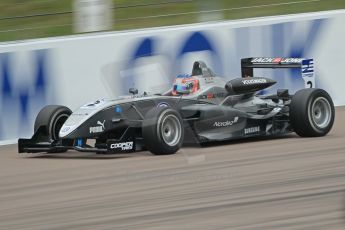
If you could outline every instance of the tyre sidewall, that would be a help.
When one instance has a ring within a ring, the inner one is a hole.
[[[333,103],[331,98],[327,92],[321,89],[301,89],[293,96],[290,107],[290,120],[292,127],[296,133],[302,136],[310,137],[317,136],[323,136],[329,132],[333,125],[335,113]],[[312,118],[312,106],[315,100],[320,97],[327,100],[331,108],[331,117],[328,125],[323,128],[317,127]]]
[[[64,121],[69,117],[72,112],[71,110],[64,106],[52,105],[48,105],[43,108],[39,113],[36,118],[34,126],[34,132],[35,132],[40,128],[38,127],[44,126],[45,128],[46,135],[52,140],[57,140],[59,139],[58,135],[58,131],[54,130],[56,129],[57,122],[61,122],[60,118],[64,120],[61,121]]]
[[[142,129],[144,141],[147,148],[153,153],[157,155],[163,155],[172,154],[179,150],[182,145],[184,137],[184,131],[183,122],[181,117],[179,113],[175,110],[169,107],[158,107],[160,108],[155,108],[149,111],[146,115],[144,120]],[[162,122],[166,116],[171,115],[176,117],[179,122],[181,135],[179,140],[176,145],[172,146],[167,144],[162,137],[161,128],[163,124]]]
[[[310,98],[308,101],[308,108],[307,106],[308,113],[308,117],[309,123],[310,128],[320,135],[324,135],[329,132],[332,127],[332,125],[334,121],[334,112],[335,114],[333,102],[328,93],[322,90],[317,90],[312,93]],[[315,101],[318,98],[325,98],[329,104],[331,108],[331,117],[329,123],[326,127],[322,128],[318,127],[315,123],[312,118],[312,106]]]

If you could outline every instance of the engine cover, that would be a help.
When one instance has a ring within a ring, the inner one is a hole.
[[[276,82],[277,81],[268,78],[260,77],[247,77],[245,78],[238,78],[231,80],[226,83],[225,88],[229,94],[239,94],[252,93],[257,91],[262,90],[275,84]]]

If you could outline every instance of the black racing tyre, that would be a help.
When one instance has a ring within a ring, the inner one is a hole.
[[[34,133],[38,130],[40,126],[45,126],[45,131],[46,135],[50,138],[50,140],[54,141],[59,139],[59,132],[62,126],[69,116],[71,115],[72,111],[68,108],[64,106],[54,105],[47,105],[39,112],[36,118],[34,126]]]
[[[182,118],[178,112],[169,107],[160,107],[151,109],[145,116],[142,126],[142,133],[145,145],[147,149],[156,155],[164,155],[173,154],[177,152],[181,147],[183,142],[184,136],[184,128]]]
[[[290,119],[291,125],[293,129],[299,136],[306,137],[314,137],[323,136],[327,134],[331,129],[334,123],[335,111],[333,102],[329,94],[325,90],[312,88],[314,89],[303,89],[298,91],[292,98],[290,106]]]

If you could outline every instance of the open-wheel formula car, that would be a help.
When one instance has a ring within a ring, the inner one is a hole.
[[[313,88],[314,78],[313,59],[289,58],[246,58],[241,60],[242,77],[227,81],[216,75],[201,61],[195,61],[191,74],[179,75],[175,80],[172,88],[167,93],[151,95],[146,93],[139,95],[137,90],[133,88],[129,90],[132,95],[117,98],[112,100],[104,99],[87,104],[72,112],[69,108],[63,106],[49,105],[43,108],[37,116],[34,126],[34,136],[30,139],[18,139],[18,146],[19,153],[27,152],[32,153],[36,152],[59,153],[72,149],[83,152],[112,153],[138,151],[146,149],[157,155],[170,154],[177,152],[184,143],[202,143],[244,138],[248,137],[281,135],[294,132],[303,137],[314,137],[326,135],[332,127],[335,115],[334,106],[331,98],[325,90]],[[253,76],[253,68],[298,68],[305,83],[305,88],[297,91],[294,95],[290,95],[287,89],[279,89],[275,95],[259,95],[258,92],[276,83],[273,79]],[[90,139],[95,140],[90,144]]]

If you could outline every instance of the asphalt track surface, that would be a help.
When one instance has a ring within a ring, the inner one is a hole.
[[[98,229],[256,229],[320,229],[324,230],[337,229],[345,230],[345,108],[338,108],[336,112],[336,121],[333,129],[328,136],[320,138],[301,138],[293,134],[281,138],[232,142],[200,148],[192,147],[184,148],[175,155],[165,156],[152,156],[148,151],[134,154],[108,156],[73,152],[61,155],[49,155],[32,157],[16,155],[16,145],[0,147],[0,230],[21,229]]]

